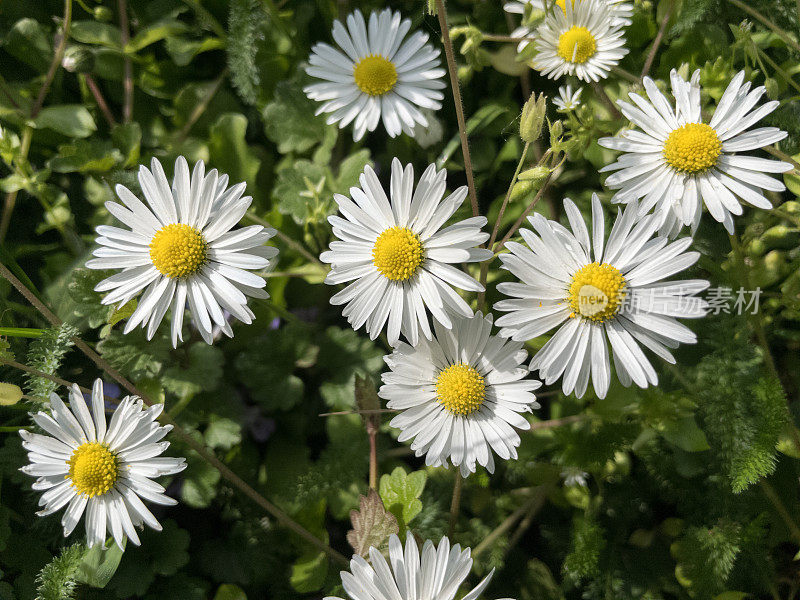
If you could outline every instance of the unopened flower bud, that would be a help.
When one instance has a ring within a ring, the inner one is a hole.
[[[103,6],[99,6],[94,8],[94,18],[98,21],[103,22],[107,22],[111,20],[113,16],[112,11],[107,7]]]
[[[94,54],[89,50],[80,46],[69,46],[66,50],[62,59],[62,67],[67,71],[73,73],[86,73],[91,71],[94,65]]]
[[[546,97],[541,93],[537,99],[533,94],[523,107],[520,123],[520,136],[525,143],[532,143],[540,136],[545,117],[546,109]]]

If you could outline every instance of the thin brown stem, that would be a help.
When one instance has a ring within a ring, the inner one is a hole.
[[[97,104],[109,126],[113,128],[117,124],[111,111],[99,87],[92,76],[88,74],[82,74],[81,76],[92,94]]]
[[[303,256],[310,261],[314,263],[324,270],[328,271],[328,266],[323,263],[315,256],[308,251],[304,246],[281,231],[276,229],[276,237],[282,242]],[[259,217],[251,212],[247,212],[245,217],[258,224],[264,227],[271,227],[269,223]]]
[[[641,76],[642,79],[648,75],[652,66],[656,55],[665,35],[667,26],[672,14],[674,7],[674,1],[670,0],[664,15],[662,19],[655,39],[646,58],[642,71]]]
[[[377,490],[378,480],[378,467],[377,444],[377,429],[368,429],[369,447],[369,487],[372,489]]]
[[[589,415],[581,414],[579,415],[573,415],[561,418],[531,423],[530,427],[530,431],[534,431],[559,427],[574,423],[581,422],[589,419]]]
[[[41,110],[56,73],[61,65],[66,48],[72,21],[72,0],[65,0],[64,7],[64,14],[60,38],[43,83],[38,93],[29,115],[31,120],[35,119]],[[4,240],[10,224],[13,211],[15,207],[18,191],[14,191],[7,194],[5,198],[3,212],[0,218],[0,243]],[[26,161],[29,152],[33,130],[29,124],[24,127],[18,163]]]
[[[606,92],[601,83],[597,82],[592,82],[591,85],[597,95],[609,111],[611,114],[612,119],[618,119],[622,118],[622,114]]]
[[[200,102],[196,105],[185,124],[181,129],[177,137],[178,141],[182,141],[186,139],[192,128],[202,115],[207,109],[210,103],[220,88],[228,74],[227,66],[214,81],[208,91]]]
[[[39,91],[35,102],[31,110],[30,116],[32,119],[36,117],[42,109],[44,102],[56,73],[61,65],[66,48],[72,21],[72,0],[65,0],[64,7],[64,15],[61,36],[48,70],[43,84]]]
[[[473,216],[479,216],[479,209],[471,159],[460,87],[449,28],[447,21],[447,15],[444,0],[436,0],[437,14],[442,33],[450,81],[452,89],[459,131],[471,205]]]
[[[161,421],[173,426],[172,433],[215,469],[236,488],[271,515],[280,523],[320,550],[326,553],[329,557],[343,565],[349,565],[348,560],[341,554],[323,542],[295,521],[281,509],[269,501],[237,475],[202,444],[196,440],[174,420],[166,411],[161,414]],[[150,397],[141,391],[79,337],[74,337],[73,342],[96,366],[104,371],[122,387],[132,394],[140,397],[148,407],[154,403]],[[55,327],[60,326],[63,322],[23,284],[4,264],[0,263],[0,276],[6,279]]]
[[[486,41],[494,42],[507,43],[519,43],[527,41],[530,42],[534,41],[536,39],[533,37],[519,37],[499,34],[481,33],[481,38]]]
[[[757,310],[750,320],[753,329],[757,340],[761,347],[765,365],[770,373],[778,383],[782,385],[782,381],[773,356],[771,350],[761,312]],[[741,274],[744,285],[749,291],[752,287],[748,266],[745,261],[743,252],[738,237],[731,234],[729,237],[733,253],[737,263],[738,269]],[[800,451],[800,436],[793,422],[789,428],[793,442],[798,451]]]
[[[458,519],[460,508],[463,484],[463,478],[462,478],[459,467],[454,467],[455,473],[454,483],[449,515],[449,525],[448,529],[450,538],[452,539]]]
[[[544,493],[543,488],[536,488],[533,494],[529,500],[519,507],[484,538],[472,551],[472,556],[478,556],[488,549],[518,521],[522,518],[530,511],[531,507],[544,502]]]
[[[779,515],[784,522],[796,541],[800,543],[800,528],[796,523],[780,498],[771,485],[766,479],[762,479],[759,483],[760,488],[769,501],[772,503]]]
[[[0,357],[0,364],[4,364],[17,369],[47,380],[70,389],[73,383],[28,366],[6,358]],[[104,396],[104,401],[115,405],[119,403],[119,399]],[[91,394],[92,390],[84,386],[78,385],[79,389],[85,393]],[[34,401],[40,401],[40,398],[30,397],[26,395],[24,398]]]
[[[391,413],[396,413],[400,411],[393,409],[375,409],[373,410],[358,410],[340,411],[325,413],[321,413],[317,416],[321,417],[340,416],[359,414],[357,415],[375,415]]]
[[[132,61],[127,52],[127,46],[130,40],[129,23],[127,11],[127,0],[118,0],[117,2],[121,35],[121,42],[123,49],[123,106],[122,119],[124,123],[130,122],[132,118],[133,106],[133,78]]]
[[[781,28],[772,21],[754,9],[739,0],[729,0],[727,1],[739,8],[753,17],[770,29],[785,41],[791,47],[798,52],[800,52],[800,44],[786,31]]]

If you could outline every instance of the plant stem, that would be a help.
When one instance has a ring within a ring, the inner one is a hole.
[[[758,55],[762,57],[785,81],[797,91],[800,92],[800,87],[786,71],[782,68],[758,46],[754,44],[754,46],[757,51]]]
[[[343,565],[349,565],[348,560],[341,554],[323,542],[295,521],[277,506],[270,502],[230,469],[202,444],[198,442],[172,418],[168,412],[163,411],[160,420],[173,426],[173,433],[232,484],[255,503],[269,513],[280,523],[320,550],[326,553],[329,557]],[[84,354],[128,392],[141,398],[146,405],[150,406],[155,403],[148,395],[142,392],[86,343],[76,336],[72,341]],[[0,262],[0,276],[6,279],[55,327],[60,326],[63,322],[23,284],[7,268],[4,264]]]
[[[218,77],[214,81],[208,91],[199,104],[196,105],[189,117],[177,136],[177,140],[181,142],[185,140],[194,125],[206,110],[221,86],[228,73],[228,67],[225,67]]]
[[[776,146],[768,146],[763,148],[766,152],[774,156],[792,164],[797,172],[800,173],[800,163],[791,156],[787,154],[782,151]]]
[[[754,9],[739,0],[729,0],[727,1],[739,8],[753,17],[770,29],[780,37],[797,52],[800,52],[800,44],[792,38],[790,34],[781,28],[772,21]]]
[[[451,38],[447,21],[447,15],[444,0],[436,0],[437,14],[442,33],[448,70],[453,94],[466,175],[473,216],[479,216],[479,210],[467,133],[462,100]]]
[[[102,93],[94,79],[88,74],[81,74],[82,78],[91,92],[98,106],[105,118],[109,126],[113,128],[117,124]]]
[[[276,237],[288,246],[296,251],[310,261],[316,264],[327,272],[328,266],[323,263],[315,256],[308,251],[304,246],[281,231],[276,228]],[[269,223],[259,217],[252,212],[249,212],[244,216],[260,226],[272,228]]]
[[[767,368],[770,373],[778,383],[782,386],[782,381],[770,348],[761,312],[757,311],[750,320],[754,330],[758,342],[762,349],[764,361]],[[729,235],[732,250],[736,259],[744,284],[747,289],[752,289],[748,266],[745,261],[743,253],[738,238],[734,235]],[[790,430],[795,447],[800,451],[800,435],[792,422]]]
[[[674,7],[674,0],[670,0],[664,15],[660,24],[658,32],[645,61],[641,75],[641,79],[648,75],[653,63],[658,50],[663,40],[670,17],[671,18]]]
[[[61,64],[66,48],[72,21],[72,0],[65,0],[64,9],[63,25],[60,39],[42,85],[37,96],[36,100],[31,109],[29,119],[34,120],[41,110],[56,73]],[[18,191],[7,193],[5,199],[3,213],[0,219],[0,244],[3,241],[10,225],[11,216],[15,207]],[[23,132],[18,162],[24,162],[27,158],[29,152],[33,130],[30,125],[26,125]]]
[[[489,240],[487,244],[487,248],[492,248],[497,236],[501,222],[510,199],[515,184],[524,164],[528,152],[530,147],[530,143],[526,141],[521,156],[500,209]],[[481,264],[479,282],[483,286],[484,290],[478,293],[478,306],[485,311],[485,290],[488,275],[489,259]]]
[[[377,429],[368,427],[369,449],[370,447],[369,456],[369,487],[372,489],[377,490],[378,478],[378,468],[377,445]]]
[[[583,421],[588,420],[590,416],[583,414],[573,415],[565,417],[532,423],[531,423],[529,431],[533,431],[560,427],[566,425]]]
[[[396,413],[400,411],[396,409],[375,409],[373,410],[354,410],[330,412],[326,413],[322,413],[318,414],[319,417],[342,416],[359,414],[357,415],[375,415],[391,413]]]
[[[597,82],[592,82],[591,85],[597,95],[609,111],[612,119],[620,119],[623,115],[605,91],[601,83]]]
[[[516,232],[530,213],[532,212],[539,200],[540,200],[549,184],[552,180],[553,173],[565,162],[566,158],[565,156],[553,170],[541,187],[534,198],[524,212],[520,216],[511,228],[501,240],[491,250],[496,254]]]
[[[763,321],[760,312],[751,320],[760,346],[762,347],[764,357],[764,361],[771,374],[780,382],[780,377],[770,349]],[[751,284],[748,267],[745,262],[743,253],[738,238],[734,235],[729,235],[732,250],[739,268],[744,284],[747,289],[751,289]]]
[[[759,480],[759,485],[762,491],[767,498],[773,505],[778,513],[797,542],[800,542],[800,529],[793,519],[791,515],[778,495],[766,479]]]
[[[460,507],[462,493],[463,481],[459,467],[454,467],[455,472],[455,476],[450,508],[449,519],[448,536],[452,538],[457,524]]]
[[[496,540],[504,534],[519,520],[538,504],[543,503],[545,495],[542,486],[535,489],[533,494],[524,504],[519,507],[510,515],[497,527],[493,530],[473,549],[472,554],[473,557],[477,556],[493,545]]]
[[[123,49],[123,92],[124,94],[122,119],[124,123],[130,122],[132,117],[133,103],[133,83],[132,62],[130,57],[127,52],[127,47],[130,38],[128,17],[126,0],[118,0],[117,2],[121,35],[121,42]]]

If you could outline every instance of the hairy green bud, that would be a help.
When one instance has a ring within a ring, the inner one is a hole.
[[[531,143],[538,139],[541,133],[544,122],[546,110],[546,98],[542,93],[537,98],[534,93],[525,104],[523,108],[520,123],[520,137],[527,143]]]

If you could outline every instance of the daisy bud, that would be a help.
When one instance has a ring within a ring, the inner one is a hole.
[[[540,136],[545,117],[546,107],[546,97],[541,93],[537,99],[533,93],[530,98],[524,105],[520,122],[520,137],[527,143],[531,143],[536,140]]]
[[[90,73],[94,65],[94,56],[92,52],[85,48],[80,46],[71,46],[66,49],[62,62],[62,66],[66,71],[74,73]]]

